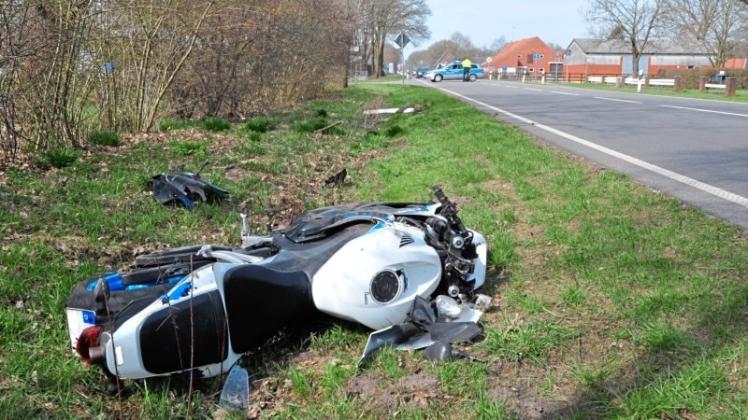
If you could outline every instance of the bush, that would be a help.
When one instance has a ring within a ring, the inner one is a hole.
[[[92,144],[104,146],[118,146],[120,143],[120,139],[119,134],[115,132],[103,131],[94,131],[89,134],[88,138],[88,142]]]
[[[313,132],[325,127],[329,125],[328,121],[325,117],[319,116],[318,116],[304,120],[295,123],[293,127],[295,131],[300,132]]]
[[[202,120],[201,124],[206,130],[216,132],[229,130],[231,127],[230,123],[224,119],[217,117],[209,117]]]
[[[44,152],[41,156],[41,158],[36,161],[37,166],[47,169],[51,166],[57,168],[64,168],[74,163],[79,158],[79,152],[73,148],[67,147],[51,149]]]
[[[277,122],[275,119],[268,117],[256,117],[251,119],[245,124],[245,128],[253,132],[262,133],[274,130],[277,126]]]

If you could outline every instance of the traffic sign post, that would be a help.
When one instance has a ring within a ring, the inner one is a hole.
[[[395,43],[400,47],[401,51],[402,75],[402,83],[404,86],[405,78],[405,73],[406,69],[405,68],[404,49],[407,44],[411,42],[409,38],[403,31],[395,38]]]

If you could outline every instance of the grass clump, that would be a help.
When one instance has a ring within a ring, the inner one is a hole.
[[[163,132],[174,130],[183,129],[195,126],[195,120],[184,120],[172,118],[165,118],[160,121],[159,126],[159,130]]]
[[[103,146],[120,146],[120,137],[118,133],[109,131],[94,131],[89,134],[88,138],[88,142],[92,144]]]
[[[329,125],[327,118],[320,116],[317,116],[310,118],[299,121],[293,125],[294,130],[301,133],[308,133],[316,131],[321,129]]]
[[[254,133],[263,133],[274,130],[277,126],[278,123],[276,119],[269,117],[255,117],[246,122],[245,127],[248,130]]]
[[[165,118],[160,121],[159,126],[159,130],[163,132],[168,131],[190,128],[197,128],[213,132],[227,131],[231,128],[231,124],[225,119],[218,117],[208,117],[200,120],[183,120],[171,118]]]
[[[37,166],[43,169],[48,169],[49,167],[62,168],[72,165],[77,160],[80,155],[79,151],[70,147],[61,147],[57,148],[49,149],[43,153],[40,157],[35,160]]]
[[[203,128],[209,131],[215,132],[226,131],[231,128],[231,124],[226,120],[222,118],[216,117],[207,117],[200,122]]]
[[[173,146],[174,151],[181,155],[185,156],[200,155],[205,155],[207,152],[207,144],[204,142],[195,141],[197,142],[186,142],[178,143]]]

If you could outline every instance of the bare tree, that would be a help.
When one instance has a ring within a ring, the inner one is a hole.
[[[587,16],[588,21],[596,26],[599,30],[626,41],[631,47],[633,75],[639,73],[639,61],[656,30],[660,27],[663,10],[663,0],[590,0]]]
[[[413,42],[428,37],[429,33],[426,23],[426,19],[431,13],[425,0],[362,0],[359,9],[362,16],[361,20],[365,26],[364,35],[371,50],[370,54],[373,66],[374,77],[382,76],[384,69],[384,51],[387,38],[400,32],[405,32]]]
[[[411,53],[408,59],[408,63],[412,66],[434,66],[447,60],[456,59],[461,59],[464,57],[469,57],[478,60],[482,60],[493,55],[498,51],[491,48],[482,48],[476,47],[468,37],[456,31],[448,40],[441,40],[433,43],[428,48]]]
[[[740,37],[748,28],[748,6],[738,0],[667,0],[667,21],[677,33],[686,35],[703,46],[710,52],[714,52],[714,57],[710,58],[714,67],[722,67],[729,56],[734,52]]]
[[[22,145],[27,150],[55,147],[84,147],[83,139],[91,130],[102,129],[136,132],[151,130],[162,116],[189,118],[213,115],[240,117],[288,105],[320,93],[329,86],[345,84],[352,40],[356,34],[358,4],[377,8],[382,4],[372,0],[121,0],[0,0],[0,150],[5,161],[13,159]],[[393,29],[419,22],[412,11],[395,8],[387,27]],[[417,0],[402,0],[399,4],[417,5]]]
[[[498,38],[497,38],[489,45],[489,49],[494,50],[492,51],[497,52],[501,50],[506,44],[506,39],[504,35],[503,35]]]

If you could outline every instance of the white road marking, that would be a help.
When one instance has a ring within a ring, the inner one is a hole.
[[[515,89],[519,88],[517,86],[505,85],[501,85],[507,88]]]
[[[564,95],[573,96],[580,96],[580,94],[567,92],[557,91],[553,90],[555,91],[551,91],[552,93]]]
[[[726,115],[742,117],[747,117],[748,119],[748,114],[744,114],[736,113],[721,111],[705,109],[670,105],[659,105],[662,107],[675,109],[686,110],[701,112],[712,113]]]
[[[524,88],[525,90],[537,92],[542,92],[542,89],[532,88]]]
[[[595,99],[604,100],[618,102],[627,103],[638,104],[642,104],[641,102],[637,101],[628,100],[612,98],[604,97],[597,97],[597,96],[593,98]]]
[[[471,98],[450,90],[436,86],[437,89],[507,116],[529,125],[579,144],[647,170],[702,191],[717,197],[744,207],[748,208],[748,198],[739,195],[658,166],[639,159],[616,151],[557,129],[534,121],[525,117],[510,112]]]

